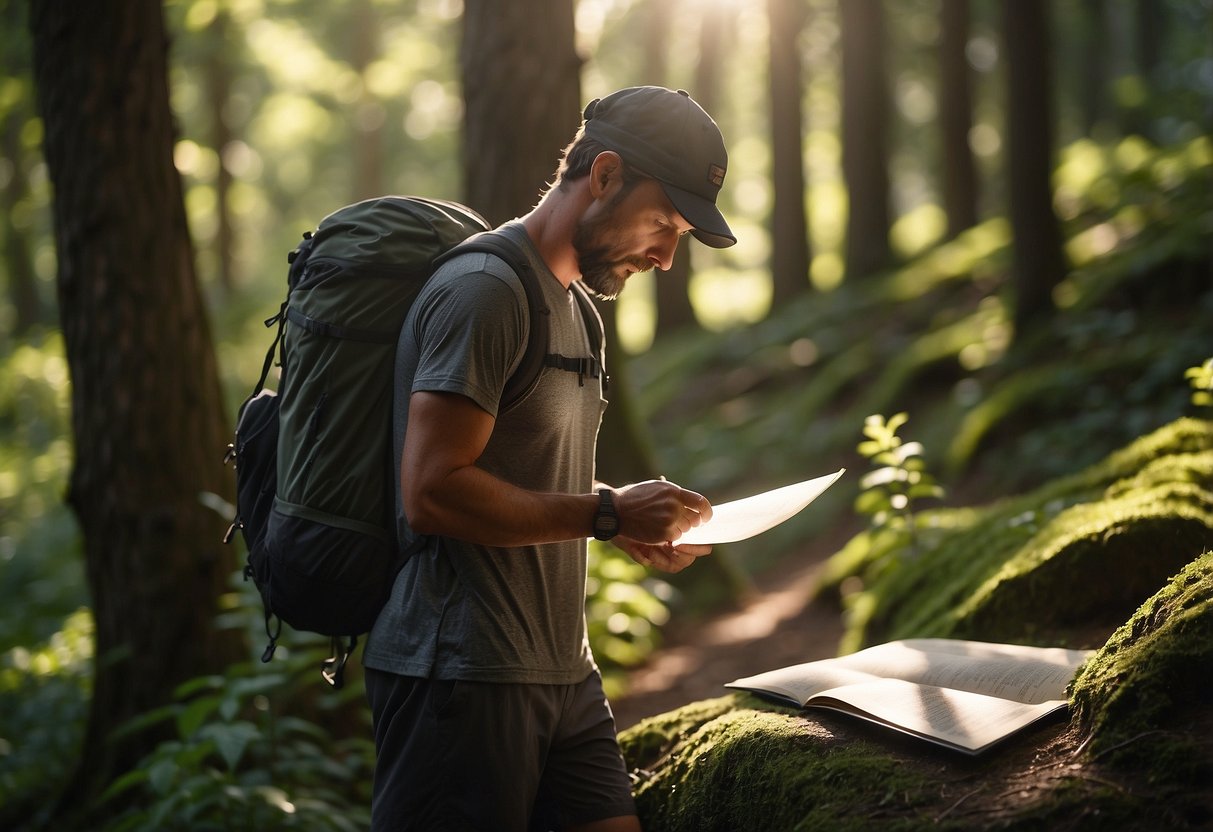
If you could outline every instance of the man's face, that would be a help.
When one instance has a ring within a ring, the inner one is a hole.
[[[589,212],[579,220],[573,240],[583,283],[601,299],[614,299],[619,295],[631,274],[648,271],[656,266],[664,270],[669,268],[680,237],[692,228],[673,207],[657,180],[644,179],[630,187],[625,187],[614,195],[602,210]]]

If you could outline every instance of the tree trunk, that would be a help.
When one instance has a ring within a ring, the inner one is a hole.
[[[1156,93],[1158,68],[1166,31],[1168,9],[1166,5],[1149,0],[1136,0],[1134,7],[1134,22],[1133,26],[1136,70],[1143,92],[1142,100],[1132,110],[1130,117],[1134,132],[1153,141],[1158,142],[1151,105]]]
[[[890,227],[888,157],[889,96],[885,54],[887,48],[882,0],[839,0],[842,59],[842,164],[849,200],[845,252],[846,276],[850,278],[870,275],[890,265],[889,231]]]
[[[689,293],[690,271],[690,249],[685,240],[677,247],[670,270],[655,275],[655,339],[689,327],[699,327]],[[646,9],[649,19],[643,35],[646,41],[645,62],[642,78],[651,79],[653,83],[662,83],[668,76],[668,45],[672,21],[678,19],[679,3],[669,0],[665,2],[649,3]]]
[[[972,91],[971,74],[966,52],[970,26],[970,0],[943,0],[941,9],[940,78],[940,123],[942,135],[942,158],[943,198],[947,221],[947,238],[951,239],[978,223],[977,177],[973,155],[969,142],[969,134],[972,127]]]
[[[231,73],[226,57],[230,20],[226,10],[219,10],[209,28],[207,40],[208,48],[206,64],[207,95],[211,113],[211,143],[219,160],[215,184],[215,208],[217,228],[215,244],[218,266],[218,282],[224,292],[230,294],[234,284],[233,261],[234,239],[232,217],[229,201],[233,177],[228,167],[228,150],[234,136],[228,121],[227,112],[230,97]]]
[[[1080,74],[1080,107],[1084,134],[1090,136],[1107,116],[1107,93],[1109,78],[1109,45],[1111,41],[1105,0],[1083,0],[1081,7],[1081,18],[1085,27],[1081,38],[1082,59]]]
[[[1002,16],[1007,63],[1007,154],[1010,212],[1013,237],[1013,273],[1016,295],[1014,319],[1019,333],[1047,322],[1053,312],[1052,292],[1068,271],[1059,226],[1053,207],[1051,181],[1052,171],[1051,56],[1046,0],[1002,0]]]
[[[770,55],[771,140],[774,197],[771,218],[772,252],[771,266],[773,286],[772,311],[807,291],[812,256],[806,205],[806,179],[804,171],[802,68],[798,45],[805,18],[804,0],[768,0]]]
[[[580,60],[574,45],[574,9],[572,0],[531,0],[503,3],[492,0],[465,0],[461,60],[463,94],[465,99],[464,162],[466,200],[494,225],[524,213],[537,202],[543,183],[550,180],[561,150],[570,141],[580,121]]]
[[[78,770],[64,797],[64,810],[85,808],[113,775],[133,768],[155,739],[144,732],[114,736],[114,728],[169,701],[175,687],[185,680],[219,671],[242,653],[237,634],[214,628],[218,599],[235,569],[230,549],[220,543],[226,522],[198,499],[206,491],[231,497],[231,484],[220,461],[227,435],[209,326],[196,282],[179,175],[173,165],[174,126],[169,106],[164,20],[158,0],[99,0],[81,5],[41,0],[32,4],[31,22],[38,101],[45,127],[44,152],[55,194],[54,217],[60,314],[72,384],[72,417],[76,454],[67,496],[83,531],[87,578],[95,616],[96,660],[93,698]]]

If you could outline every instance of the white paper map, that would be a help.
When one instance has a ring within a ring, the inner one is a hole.
[[[711,520],[690,530],[677,540],[675,544],[719,544],[744,540],[768,530],[792,517],[806,507],[838,479],[846,469],[841,469],[835,473],[779,488],[746,498],[714,506]]]

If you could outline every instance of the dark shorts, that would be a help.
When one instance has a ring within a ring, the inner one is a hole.
[[[419,679],[366,668],[366,692],[372,710],[377,754],[372,810],[372,831],[383,832],[406,830],[547,830],[635,813],[628,774],[616,741],[614,721],[597,672],[576,686],[538,685]]]

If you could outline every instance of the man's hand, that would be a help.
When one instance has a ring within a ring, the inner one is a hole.
[[[712,518],[711,503],[700,494],[661,479],[625,486],[615,491],[615,504],[620,523],[620,534],[612,541],[639,563],[667,572],[677,572],[711,551],[710,545],[678,545],[677,541],[685,532]]]
[[[626,553],[636,562],[668,573],[677,573],[694,562],[700,557],[710,554],[712,546],[704,544],[673,545],[667,542],[656,544],[642,543],[622,535],[614,538],[611,542]]]

